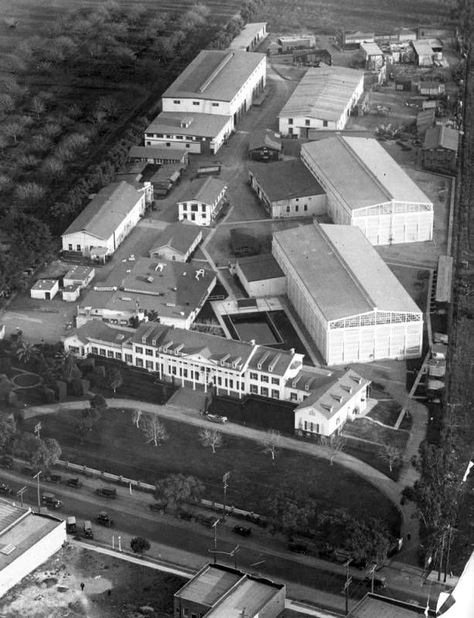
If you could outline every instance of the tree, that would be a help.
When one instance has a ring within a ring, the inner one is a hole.
[[[47,438],[44,440],[39,440],[40,443],[37,449],[33,454],[31,458],[31,462],[37,470],[49,471],[57,462],[61,455],[62,450],[57,440],[51,438]]]
[[[2,128],[3,133],[7,136],[12,139],[15,144],[17,143],[19,137],[23,134],[25,130],[25,125],[18,121],[13,121],[4,124]]]
[[[141,428],[146,438],[146,443],[152,442],[156,448],[165,441],[169,439],[169,435],[164,425],[156,414],[150,414],[144,414]]]
[[[333,465],[335,459],[338,453],[344,449],[345,444],[345,440],[343,436],[339,433],[333,433],[332,435],[323,439],[323,445],[327,447],[330,452],[330,465]]]
[[[155,497],[167,504],[171,504],[178,508],[183,502],[196,503],[200,501],[204,491],[204,485],[199,479],[193,476],[186,476],[182,474],[173,474],[155,483]]]
[[[7,451],[15,436],[16,432],[16,424],[12,415],[8,417],[2,417],[0,420],[0,452],[4,452]]]
[[[402,454],[399,448],[389,443],[384,443],[382,452],[384,459],[388,462],[390,472],[394,471],[393,470],[393,466],[397,464],[402,458]]]
[[[15,103],[13,97],[9,94],[5,92],[1,93],[0,94],[0,112],[4,113],[8,113],[14,110],[15,106]]]
[[[31,100],[30,107],[31,111],[36,115],[37,120],[39,119],[41,115],[45,112],[46,108],[46,103],[45,105],[44,99],[38,96],[36,96]]]
[[[142,537],[133,537],[130,542],[130,545],[133,552],[138,554],[142,554],[150,549],[150,542],[146,539]]]
[[[27,364],[31,361],[36,357],[38,353],[38,349],[35,345],[23,340],[20,344],[16,351],[16,356],[21,363]]]
[[[279,487],[272,495],[267,502],[267,511],[269,515],[271,530],[273,532],[281,532],[289,537],[297,533],[306,533],[313,527],[316,520],[316,502],[305,493],[295,492],[295,488]]]
[[[132,417],[132,421],[135,425],[138,429],[139,427],[141,418],[143,413],[142,410],[138,409],[135,409],[133,412]]]
[[[35,202],[43,198],[45,194],[45,188],[41,185],[37,183],[33,182],[26,182],[21,184],[17,185],[15,192],[17,198],[22,201],[29,202]]]
[[[108,384],[115,394],[117,389],[123,384],[123,377],[121,372],[118,367],[113,367],[110,371],[108,375]]]
[[[223,444],[223,436],[221,432],[215,429],[211,429],[203,428],[199,433],[199,437],[201,442],[204,447],[211,447],[213,455],[215,453],[217,448],[221,447]]]
[[[55,177],[55,178],[63,176],[65,172],[65,167],[63,162],[55,156],[51,156],[44,160],[41,166],[41,172],[47,177]]]
[[[263,451],[270,454],[273,462],[275,461],[276,456],[277,452],[281,445],[282,440],[279,432],[275,430],[268,430],[265,436],[262,441],[264,447]]]

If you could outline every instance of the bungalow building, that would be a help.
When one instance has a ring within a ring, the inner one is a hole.
[[[59,290],[59,281],[56,279],[40,279],[32,286],[30,290],[30,294],[31,298],[36,299],[47,300],[51,300],[55,297]]]
[[[424,40],[416,40],[411,42],[414,51],[415,59],[415,63],[419,66],[433,66],[434,54],[430,41],[422,39]]]
[[[248,155],[250,159],[260,161],[275,161],[280,158],[282,147],[280,135],[268,129],[259,129],[251,133],[249,137]]]
[[[442,125],[437,125],[428,129],[425,134],[424,142],[422,148],[422,163],[424,168],[430,170],[442,173],[452,174],[456,172],[458,150],[459,146],[459,132],[455,129]]]
[[[62,235],[62,247],[64,251],[75,251],[92,258],[99,257],[105,259],[106,256],[112,255],[124,239],[136,225],[144,214],[146,205],[146,196],[144,191],[138,190],[127,182],[121,181],[110,184],[100,190]]]
[[[63,277],[63,285],[66,286],[77,284],[82,288],[86,288],[93,279],[95,275],[95,269],[92,267],[77,265],[69,270]]]
[[[137,161],[162,165],[179,164],[186,168],[188,164],[188,153],[178,148],[174,149],[168,148],[161,148],[150,146],[132,146],[129,151],[128,157],[130,161]]]
[[[210,226],[214,221],[225,202],[225,198],[227,186],[223,181],[213,177],[203,177],[191,181],[184,197],[178,204],[178,217],[179,221],[189,221],[198,225],[205,226]]]
[[[365,62],[365,69],[372,71],[379,71],[382,67],[384,63],[384,56],[383,52],[378,45],[374,42],[362,42],[360,46],[361,51]]]
[[[240,33],[234,38],[229,46],[229,49],[242,50],[248,52],[253,52],[258,46],[267,36],[267,22],[252,22],[245,25]]]
[[[196,225],[176,222],[167,226],[149,253],[149,258],[160,259],[164,259],[170,261],[187,262],[194,251],[202,240],[202,230]]]
[[[235,265],[235,272],[249,297],[264,297],[284,295],[286,292],[286,279],[285,275],[271,253],[257,256],[249,256],[238,259]]]
[[[280,47],[281,53],[287,53],[292,51],[298,49],[312,48],[316,46],[316,40],[314,35],[310,34],[294,34],[292,35],[288,35],[282,36],[278,38],[278,43]]]
[[[269,164],[261,163],[250,163],[249,168],[249,183],[266,210],[272,218],[283,218],[320,215],[326,213],[327,208],[325,191],[313,175],[299,159],[274,162]]]

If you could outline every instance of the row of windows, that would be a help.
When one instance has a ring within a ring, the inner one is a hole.
[[[299,206],[297,203],[294,207],[295,212],[299,212]],[[286,212],[289,213],[291,212],[291,206],[288,205],[286,208]],[[308,209],[308,205],[306,204],[304,205],[303,206],[303,211],[307,211]]]
[[[201,103],[201,101],[194,101],[191,103],[195,106],[199,106]],[[175,104],[177,105],[181,104],[181,100],[173,100],[173,104]],[[219,103],[217,102],[212,102],[212,106],[215,107],[219,107]]]
[[[259,376],[260,375],[255,372],[250,372],[249,376],[251,380],[259,381],[257,380],[259,380]],[[263,374],[261,375],[260,376],[260,381],[266,383],[270,382],[269,381],[269,376]],[[271,383],[274,385],[280,385],[280,379],[275,377],[271,377]]]
[[[253,394],[260,394],[261,396],[268,397],[269,395],[269,388],[265,387],[260,387],[260,392],[258,386],[256,385],[251,384],[250,387],[250,393]],[[271,389],[271,397],[275,399],[279,399],[279,391],[275,389]]]
[[[206,204],[200,204],[194,203],[188,204],[184,203],[181,205],[183,210],[190,210],[196,213],[199,209],[199,205],[201,207],[201,211],[204,212],[206,211]]]

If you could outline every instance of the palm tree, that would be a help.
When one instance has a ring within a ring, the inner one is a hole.
[[[36,358],[38,354],[38,350],[35,345],[23,340],[16,350],[16,355],[19,361],[27,365],[32,359]]]

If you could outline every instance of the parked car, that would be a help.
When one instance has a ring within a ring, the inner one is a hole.
[[[24,466],[21,471],[24,474],[30,476],[32,476],[36,474],[35,470],[31,467],[29,466]]]
[[[216,415],[212,414],[208,414],[204,417],[211,422],[223,424],[227,422],[227,417],[225,416]]]
[[[149,504],[149,506],[150,510],[155,511],[162,512],[165,510],[166,506],[164,503],[160,502],[156,502]]]
[[[288,544],[288,549],[293,552],[297,553],[306,554],[308,553],[308,548],[307,544],[297,541],[290,541]]]
[[[14,461],[12,457],[8,455],[4,455],[0,460],[0,466],[7,469],[12,469],[14,464]]]
[[[63,506],[63,502],[57,498],[54,494],[50,493],[44,493],[41,497],[41,499],[42,503],[46,505],[48,508],[57,509],[61,508]]]
[[[85,538],[88,538],[93,539],[93,535],[92,526],[90,520],[85,520],[83,526],[83,534]]]
[[[114,488],[101,487],[96,489],[95,493],[103,497],[115,499],[117,496],[117,490]]]
[[[178,518],[182,519],[186,521],[191,521],[194,517],[193,513],[189,511],[185,510],[180,510],[178,513]]]
[[[374,590],[380,590],[386,588],[386,580],[385,576],[375,575],[373,579],[374,583]],[[372,584],[372,577],[370,576],[366,576],[363,580],[367,587],[371,588]]]
[[[197,514],[195,518],[198,522],[207,527],[211,528],[216,524],[214,523],[220,519],[215,516],[209,516],[201,514]]]
[[[81,488],[83,484],[81,480],[78,478],[70,478],[66,480],[66,485],[76,488]]]
[[[2,482],[0,484],[0,494],[6,495],[10,495],[13,494],[13,489],[6,484]]]
[[[233,532],[242,536],[247,536],[251,535],[252,531],[253,530],[249,527],[238,525],[237,525],[233,527]]]
[[[76,517],[72,516],[68,516],[66,520],[66,532],[70,534],[75,534],[77,531],[77,526]]]
[[[47,476],[46,480],[51,483],[60,483],[62,480],[62,476],[58,474],[51,474]]]
[[[104,526],[111,527],[113,526],[113,521],[110,517],[105,511],[101,511],[98,515],[97,518],[97,522]]]

